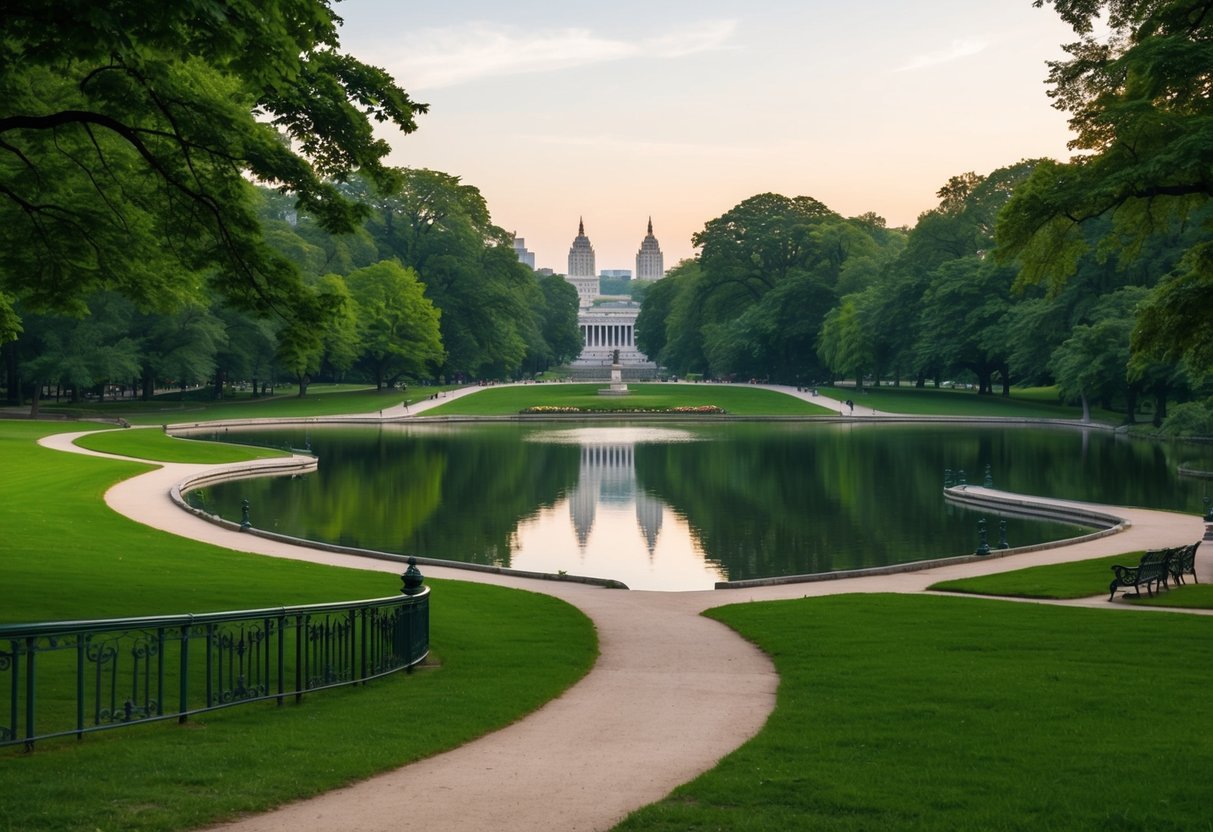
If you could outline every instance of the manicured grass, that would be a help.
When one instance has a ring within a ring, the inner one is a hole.
[[[428,398],[433,392],[450,387],[410,387],[407,391],[393,390],[376,391],[372,388],[352,388],[348,385],[311,385],[306,396],[300,397],[294,394],[257,398],[246,396],[216,401],[204,398],[176,399],[173,395],[159,397],[151,402],[112,402],[65,406],[43,405],[42,410],[47,413],[62,413],[72,416],[95,416],[125,419],[132,424],[154,425],[227,419],[324,416],[375,412],[381,409],[398,405],[407,398],[410,403]]]
[[[301,706],[251,705],[208,714],[180,726],[164,723],[92,735],[81,741],[46,741],[31,755],[12,748],[0,752],[0,780],[6,787],[0,806],[0,830],[167,830],[188,828],[317,793],[460,744],[513,721],[553,698],[587,672],[597,652],[593,626],[577,609],[550,597],[482,585],[432,580],[432,668],[354,688],[308,695]],[[386,596],[398,592],[399,578],[390,573],[342,569],[235,553],[136,525],[106,508],[100,497],[112,483],[146,469],[147,465],[59,453],[34,445],[37,436],[74,426],[0,421],[0,524],[5,530],[0,566],[4,582],[0,621],[7,622],[195,612]]]
[[[270,449],[185,439],[169,436],[160,430],[149,428],[145,429],[124,429],[99,431],[77,438],[74,444],[87,449],[139,459],[167,462],[213,464],[286,456],[286,452]]]
[[[627,396],[602,396],[597,393],[606,385],[602,383],[579,384],[541,384],[488,388],[428,410],[425,415],[511,415],[533,406],[577,407],[589,410],[638,410],[715,405],[734,415],[825,415],[833,412],[783,393],[741,385],[717,384],[628,384],[630,392]],[[696,418],[712,419],[711,415]]]
[[[1213,618],[1189,615],[1150,615],[960,598],[855,595],[732,606],[710,611],[770,654],[781,677],[776,709],[761,733],[710,771],[617,826],[629,832],[709,830],[857,832],[861,830],[1207,830],[1213,789],[1204,773],[1213,768],[1213,708],[1207,695],[1207,669],[1213,661]]]
[[[985,576],[940,582],[930,586],[931,590],[994,596],[1052,599],[1073,599],[1107,594],[1112,575],[1111,565],[1136,565],[1144,552],[1136,551],[1098,558],[1057,564],[1031,567]],[[1135,605],[1196,609],[1213,609],[1213,586],[1196,584],[1189,579],[1185,585],[1172,585],[1169,590],[1154,595],[1130,600]]]
[[[1053,599],[1073,599],[1105,594],[1113,576],[1111,565],[1133,565],[1139,562],[1143,553],[1138,551],[1091,559],[1051,565],[1029,567],[985,576],[940,582],[930,586],[931,590],[998,596]]]
[[[1013,389],[1011,398],[1007,398],[997,394],[981,396],[970,390],[903,387],[872,387],[860,392],[850,387],[820,387],[818,393],[839,400],[852,399],[856,404],[873,408],[879,412],[914,415],[991,416],[1066,419],[1081,419],[1081,408],[1062,404],[1047,390],[1027,390]],[[1112,414],[1095,414],[1093,418],[1105,418],[1110,421],[1119,422],[1121,418]]]
[[[1134,604],[1144,606],[1152,606],[1191,609],[1213,609],[1213,585],[1191,583],[1191,576],[1185,576],[1188,583],[1177,587],[1173,586],[1167,591],[1135,600]]]

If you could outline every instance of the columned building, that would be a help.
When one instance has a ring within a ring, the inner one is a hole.
[[[624,380],[637,380],[655,377],[657,367],[636,346],[635,325],[640,305],[629,301],[593,302],[599,298],[599,279],[595,270],[594,251],[584,229],[584,222],[580,220],[578,233],[569,252],[569,269],[566,279],[577,288],[580,306],[578,319],[583,341],[583,351],[570,367],[574,376],[587,379],[608,379],[617,350]],[[656,251],[659,271],[661,254],[656,239],[652,236],[650,219],[649,235],[642,244],[642,251]]]
[[[635,277],[639,280],[656,280],[664,277],[663,256],[656,238],[653,233],[652,220],[650,216],[648,223],[647,233],[636,256],[636,264]]]

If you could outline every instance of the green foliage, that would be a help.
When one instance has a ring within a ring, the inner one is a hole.
[[[348,278],[350,293],[357,304],[357,325],[363,360],[369,367],[378,389],[403,377],[428,377],[427,367],[443,360],[443,349],[439,327],[439,312],[425,295],[416,273],[394,261],[384,261],[351,273]]]
[[[512,246],[512,236],[493,224],[483,197],[475,187],[462,183],[459,177],[424,169],[399,169],[394,172],[404,184],[398,192],[384,194],[360,179],[345,186],[345,192],[370,204],[373,212],[365,228],[379,249],[379,259],[395,258],[418,274],[428,298],[441,313],[441,338],[446,354],[440,374],[452,377],[501,379],[516,376],[523,367],[541,369],[567,351],[570,340],[581,338],[575,318],[569,319],[565,300],[552,307],[553,292],[541,288],[534,272],[518,261]]]
[[[709,612],[767,651],[781,679],[775,709],[760,734],[705,774],[628,818],[616,828],[625,831],[709,829],[783,830],[962,829],[1034,830],[1181,829],[1202,827],[1207,817],[1208,787],[1176,772],[1204,772],[1213,761],[1213,710],[1204,703],[1202,666],[1213,658],[1212,621],[1204,616],[1146,615],[967,599],[862,595],[729,606]],[[1125,714],[1149,713],[1150,731],[1123,731]],[[1123,800],[1126,782],[1151,800]],[[1132,655],[1131,670],[1108,654]]]
[[[1180,437],[1184,436],[1213,437],[1213,400],[1206,399],[1178,404],[1171,408],[1167,417],[1161,427],[1161,433],[1168,436]]]
[[[1208,93],[1208,68],[1213,62],[1213,20],[1204,4],[1177,0],[1147,3],[1130,0],[1048,0],[1082,38],[1065,46],[1070,58],[1050,63],[1049,83],[1056,107],[1069,113],[1076,137],[1071,146],[1087,153],[1067,163],[1042,163],[1009,203],[998,224],[999,256],[1022,264],[1021,282],[1047,284],[1055,294],[1073,275],[1084,253],[1115,254],[1127,261],[1136,258],[1154,234],[1194,219],[1207,237],[1210,227],[1210,171],[1213,167],[1213,110]],[[1179,272],[1161,285],[1142,315],[1143,326],[1134,337],[1134,350],[1170,360],[1187,356],[1202,373],[1213,364],[1213,332],[1194,304],[1209,301],[1213,272],[1202,239],[1190,249]],[[1094,241],[1084,229],[1103,216],[1111,222]]]
[[[752,196],[718,218],[709,221],[692,239],[703,250],[697,260],[681,263],[647,291],[637,326],[638,343],[645,352],[679,375],[704,372],[721,377],[760,378],[799,383],[823,377],[825,370],[817,359],[818,338],[825,317],[837,300],[839,286],[865,286],[898,247],[900,238],[871,216],[847,221],[810,197],[789,198],[770,193]]]
[[[531,372],[546,370],[550,366],[564,364],[576,358],[583,347],[577,318],[579,302],[576,288],[560,275],[545,275],[538,278],[542,301],[539,324],[540,341],[528,354],[527,365]]]
[[[0,289],[33,311],[84,312],[84,298],[102,286],[122,293],[143,307],[172,310],[187,302],[208,303],[203,287],[211,284],[233,303],[262,313],[290,311],[305,319],[315,311],[308,302],[293,307],[302,290],[295,267],[264,245],[249,178],[282,189],[331,230],[352,230],[365,211],[341,195],[331,180],[358,170],[386,185],[394,178],[380,163],[390,147],[372,133],[372,123],[388,123],[407,133],[424,106],[411,101],[386,73],[338,52],[337,18],[326,0],[280,0],[227,3],[221,10],[202,0],[186,0],[168,7],[145,0],[117,0],[100,9],[79,0],[50,5],[24,4],[7,10],[0,52],[0,97],[7,105],[0,122]]]

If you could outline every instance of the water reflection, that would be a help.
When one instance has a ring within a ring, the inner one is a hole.
[[[1072,430],[809,424],[695,425],[673,427],[395,426],[380,428],[313,428],[308,438],[320,457],[320,471],[309,477],[244,481],[206,490],[209,508],[238,519],[241,499],[251,500],[254,525],[346,545],[540,571],[595,575],[650,589],[700,589],[722,580],[859,568],[969,552],[976,544],[976,515],[943,502],[940,494],[944,468],[966,468],[972,481],[990,464],[998,486],[1028,493],[1196,511],[1208,482],[1177,479],[1173,447]],[[1007,527],[1011,546],[1070,536],[1073,528],[1013,519]],[[274,432],[272,441],[302,444],[304,436]]]

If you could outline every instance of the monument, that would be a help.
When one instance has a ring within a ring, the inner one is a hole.
[[[622,367],[620,363],[619,349],[614,350],[610,374],[610,386],[606,388],[602,388],[598,390],[599,395],[609,395],[616,396],[629,394],[629,390],[626,384],[622,380]]]

